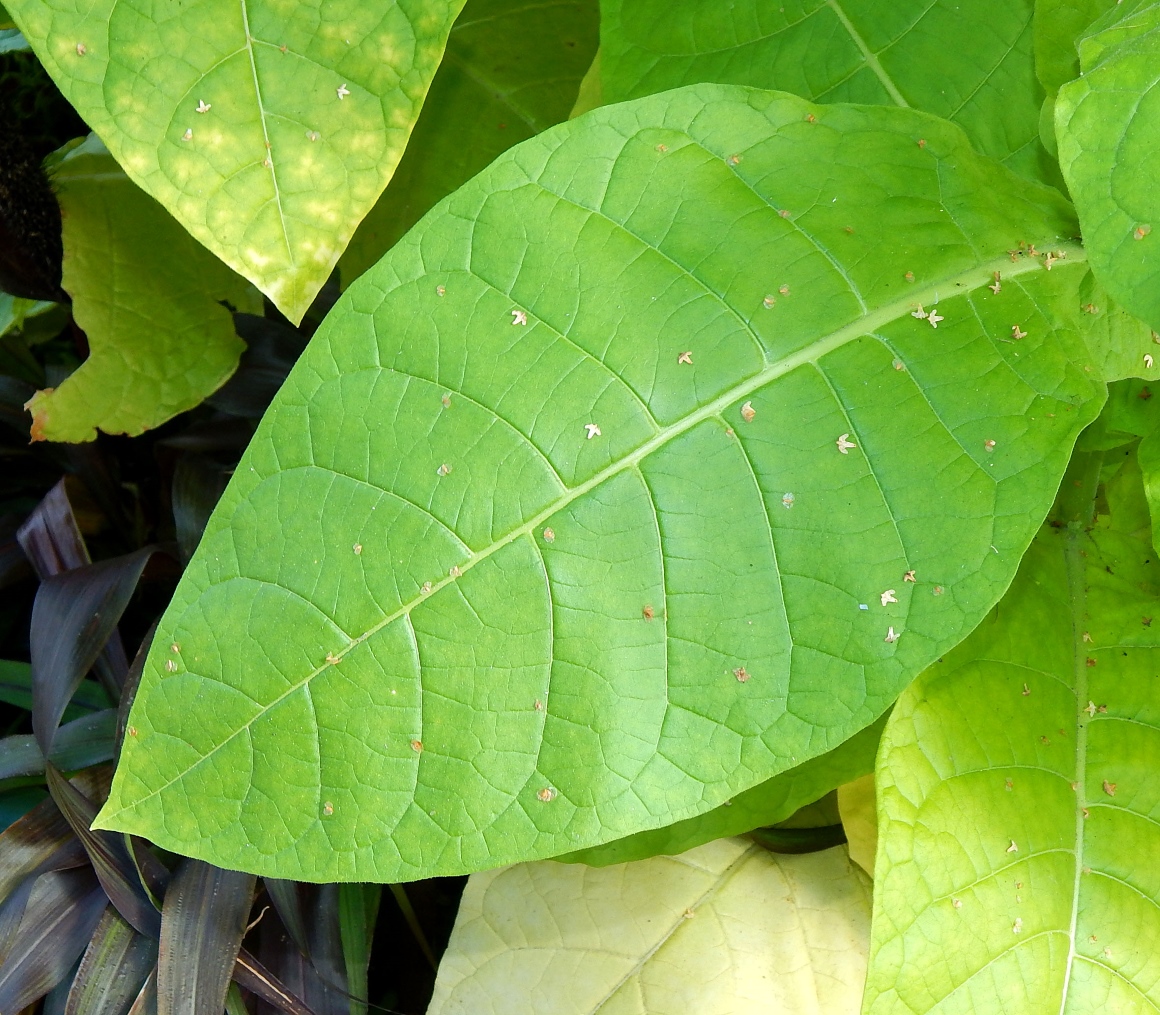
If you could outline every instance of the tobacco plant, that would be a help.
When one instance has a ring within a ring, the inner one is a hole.
[[[306,882],[392,882],[471,873],[430,1011],[1146,1012],[1160,1008],[1157,568],[1149,506],[1160,512],[1160,426],[1148,384],[1160,379],[1160,193],[1154,183],[1160,5],[1144,0],[797,0],[565,2],[362,0],[358,4],[8,0],[16,28],[93,133],[45,160],[63,218],[61,286],[89,357],[29,399],[31,437],[61,443],[150,429],[201,403],[237,408],[236,362],[264,355],[243,326],[267,300],[297,325],[334,271],[343,290],[264,412],[151,639],[108,797],[88,834],[128,833],[218,869]],[[850,844],[794,856],[793,849],[834,843],[833,791]]]

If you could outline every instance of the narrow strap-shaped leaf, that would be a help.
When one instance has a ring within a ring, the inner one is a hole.
[[[116,709],[106,709],[74,720],[59,728],[54,739],[51,760],[61,770],[72,771],[111,760],[114,755],[114,742],[117,714]],[[44,769],[44,757],[34,735],[17,734],[0,739],[0,778],[43,773]]]
[[[126,1015],[157,1015],[157,1000],[156,967],[149,975]]]
[[[32,892],[13,945],[0,967],[0,1012],[18,1012],[51,990],[71,968],[84,951],[109,901],[92,872],[86,869],[45,873],[39,877]]]
[[[81,567],[45,578],[40,585],[33,606],[30,637],[33,703],[32,720],[34,732],[44,754],[51,756],[53,741],[61,716],[74,691],[92,667],[119,621],[154,550],[146,548],[125,556]]]
[[[115,744],[116,755],[119,755],[124,738],[128,733],[128,716],[138,689],[145,662],[158,626],[159,619],[157,617],[149,627],[144,635],[132,662],[128,668],[117,708]]]
[[[232,975],[235,982],[245,988],[268,1004],[287,1015],[316,1015],[305,1003],[286,987],[281,981],[246,950],[242,949],[238,955]]]
[[[335,884],[317,885],[267,879],[265,883],[290,940],[289,947],[278,947],[270,952],[270,958],[278,957],[273,969],[287,988],[303,999],[318,1015],[348,1015],[349,996],[340,925],[339,902],[339,886]]]
[[[102,916],[82,959],[68,996],[64,1015],[124,1015],[140,993],[157,960],[157,941],[138,934],[110,906]]]
[[[229,983],[236,964],[252,901],[255,881],[252,875],[229,871],[192,858],[184,860],[166,891],[162,915],[157,984],[158,1015],[221,1015]]]
[[[51,794],[87,853],[97,876],[117,911],[140,933],[156,939],[162,930],[162,917],[141,875],[145,873],[153,884],[164,880],[166,873],[157,860],[146,850],[139,857],[151,862],[147,872],[142,872],[129,852],[129,837],[90,829],[97,808],[91,801],[67,781],[51,763],[46,768],[47,783]]]
[[[31,712],[32,706],[32,676],[30,664],[20,661],[0,660],[0,700]],[[66,723],[85,715],[107,708],[112,704],[106,691],[98,682],[90,679],[80,682],[61,718]]]
[[[91,559],[69,502],[66,487],[66,481],[63,477],[45,496],[18,531],[17,536],[19,543],[41,579],[91,563]]]
[[[339,913],[342,948],[350,994],[349,1015],[368,1015],[368,973],[372,944],[382,892],[381,885],[344,883],[339,885]]]
[[[687,1015],[710,1012],[734,1015],[855,1015],[861,994],[869,940],[870,885],[841,847],[801,856],[778,856],[744,840],[725,838],[683,854],[598,869],[542,861],[474,875],[468,881],[448,948],[443,957],[428,1015],[501,1011],[506,1015]]]
[[[703,84],[597,110],[513,148],[433,211],[335,305],[260,424],[157,631],[102,824],[147,836],[165,847],[275,877],[393,882],[560,854],[693,817],[838,745],[879,717],[914,676],[965,636],[1000,596],[1052,500],[1076,436],[1097,414],[1112,378],[1107,322],[1080,309],[1087,271],[1069,208],[1056,191],[1029,183],[973,151],[959,128],[909,108],[811,104],[782,93]],[[1135,362],[1154,344],[1140,323],[1116,338]]]
[[[879,824],[872,954],[864,1010],[867,1015],[920,1015],[965,1010],[977,1015],[1153,1012],[1160,1008],[1160,789],[1155,772],[1160,750],[1160,702],[1156,676],[1160,659],[1160,558],[1153,546],[1138,466],[1130,450],[1080,455],[1061,488],[1061,505],[1032,545],[1008,594],[969,639],[920,677],[901,697],[884,734],[877,775]]]

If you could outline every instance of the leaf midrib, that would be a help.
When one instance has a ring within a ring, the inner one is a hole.
[[[868,45],[854,26],[840,5],[837,0],[826,0],[827,4],[834,12],[845,30],[859,50],[865,63],[877,77],[893,101],[900,107],[909,108],[909,104],[881,65],[876,54],[871,51]]]
[[[527,536],[580,497],[628,469],[635,468],[643,459],[705,420],[718,416],[727,408],[775,380],[806,364],[816,364],[822,357],[910,313],[913,306],[937,303],[940,293],[948,298],[968,294],[992,282],[995,272],[1005,270],[1006,279],[1045,269],[1038,259],[1025,257],[1014,265],[1005,253],[956,275],[940,279],[861,316],[841,328],[776,361],[722,393],[712,401],[656,433],[630,453],[570,490],[526,522],[459,564],[459,575],[443,577],[392,613],[329,654],[330,659],[290,686],[195,762],[153,790],[135,799],[129,807],[138,807],[170,787],[213,756],[254,723],[331,666],[338,665],[349,652],[414,609],[486,559],[521,538]],[[1068,264],[1087,262],[1083,248],[1075,242],[1061,243],[1047,238],[1035,244],[1065,250]],[[109,828],[101,813],[93,828]],[[128,809],[120,805],[108,818]]]

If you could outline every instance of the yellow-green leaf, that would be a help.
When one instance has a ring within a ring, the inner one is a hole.
[[[741,839],[722,839],[675,857],[662,857],[600,869],[544,861],[471,876],[448,948],[443,958],[429,1015],[855,1015],[861,997],[868,943],[869,882],[841,847],[799,856],[776,855]]]

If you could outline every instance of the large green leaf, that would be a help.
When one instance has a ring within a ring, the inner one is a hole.
[[[383,190],[403,152],[462,0],[241,0],[200,0],[180,5],[169,0],[9,0],[8,9],[57,85],[137,184],[154,197],[206,247],[263,291],[296,323],[326,280],[355,228]]]
[[[878,769],[880,826],[871,968],[864,1011],[870,1015],[969,1012],[976,1014],[1147,1013],[1160,1009],[1160,867],[1160,795],[1155,774],[1160,752],[1160,694],[1156,688],[1160,646],[1153,618],[1160,622],[1160,576],[1136,465],[1117,450],[1109,459],[1125,462],[1105,492],[1110,514],[1099,515],[1091,529],[1077,511],[1065,512],[1034,541],[1012,590],[971,637],[903,694],[885,733]],[[1085,494],[1088,518],[1101,455],[1095,454],[1064,488],[1065,494]]]
[[[439,200],[469,180],[506,149],[567,118],[596,50],[598,31],[598,0],[468,0],[450,33],[444,58],[432,83],[426,105],[392,181],[358,229],[338,264],[345,286],[371,267],[411,226]]]
[[[91,346],[89,358],[58,387],[38,392],[31,401],[33,439],[76,442],[94,440],[97,431],[137,435],[200,403],[234,372],[243,347],[226,302],[238,310],[260,311],[260,296],[248,283],[200,245],[159,205],[128,178],[95,137],[63,158],[52,177],[61,204],[65,255],[62,287],[73,297],[73,314]]]
[[[473,875],[468,882],[450,942],[441,963],[428,1015],[768,1015],[855,1015],[861,997],[869,935],[870,883],[841,847],[802,856],[775,855],[740,839],[714,841],[688,853],[597,870],[544,862]]]
[[[604,866],[662,855],[675,855],[712,840],[740,834],[782,822],[841,785],[873,772],[875,757],[885,720],[885,716],[830,751],[741,793],[712,810],[677,823],[645,831],[601,845],[554,857],[556,861],[585,863],[591,866]]]
[[[1160,132],[1160,92],[1156,88],[1156,68],[1160,55],[1160,3],[1140,3],[1130,6],[1120,21],[1099,20],[1080,43],[1081,76],[1060,89],[1055,112],[1060,164],[1077,208],[1094,273],[1111,295],[1154,327],[1160,327],[1160,192],[1155,185],[1156,138]]]
[[[1058,240],[1076,228],[1062,198],[973,153],[959,128],[910,109],[812,105],[786,94],[707,84],[594,111],[516,147],[435,210],[337,303],[279,393],[222,499],[155,638],[103,823],[228,866],[291,878],[397,880],[559,854],[693,816],[842,742],[882,713],[914,675],[963,637],[1006,588],[1057,487],[1072,441],[1105,399],[1103,334],[1079,308],[1083,250]],[[1006,253],[1022,240],[1069,255],[1055,261]]]
[[[601,69],[604,102],[615,102],[705,80],[788,90],[813,100],[909,105],[950,119],[963,126],[975,147],[1030,178],[1053,183],[1059,173],[1039,141],[1039,115],[1044,93],[1036,79],[1033,45],[1034,0],[794,0],[788,4],[764,0],[738,0],[724,9],[717,0],[602,0]]]

